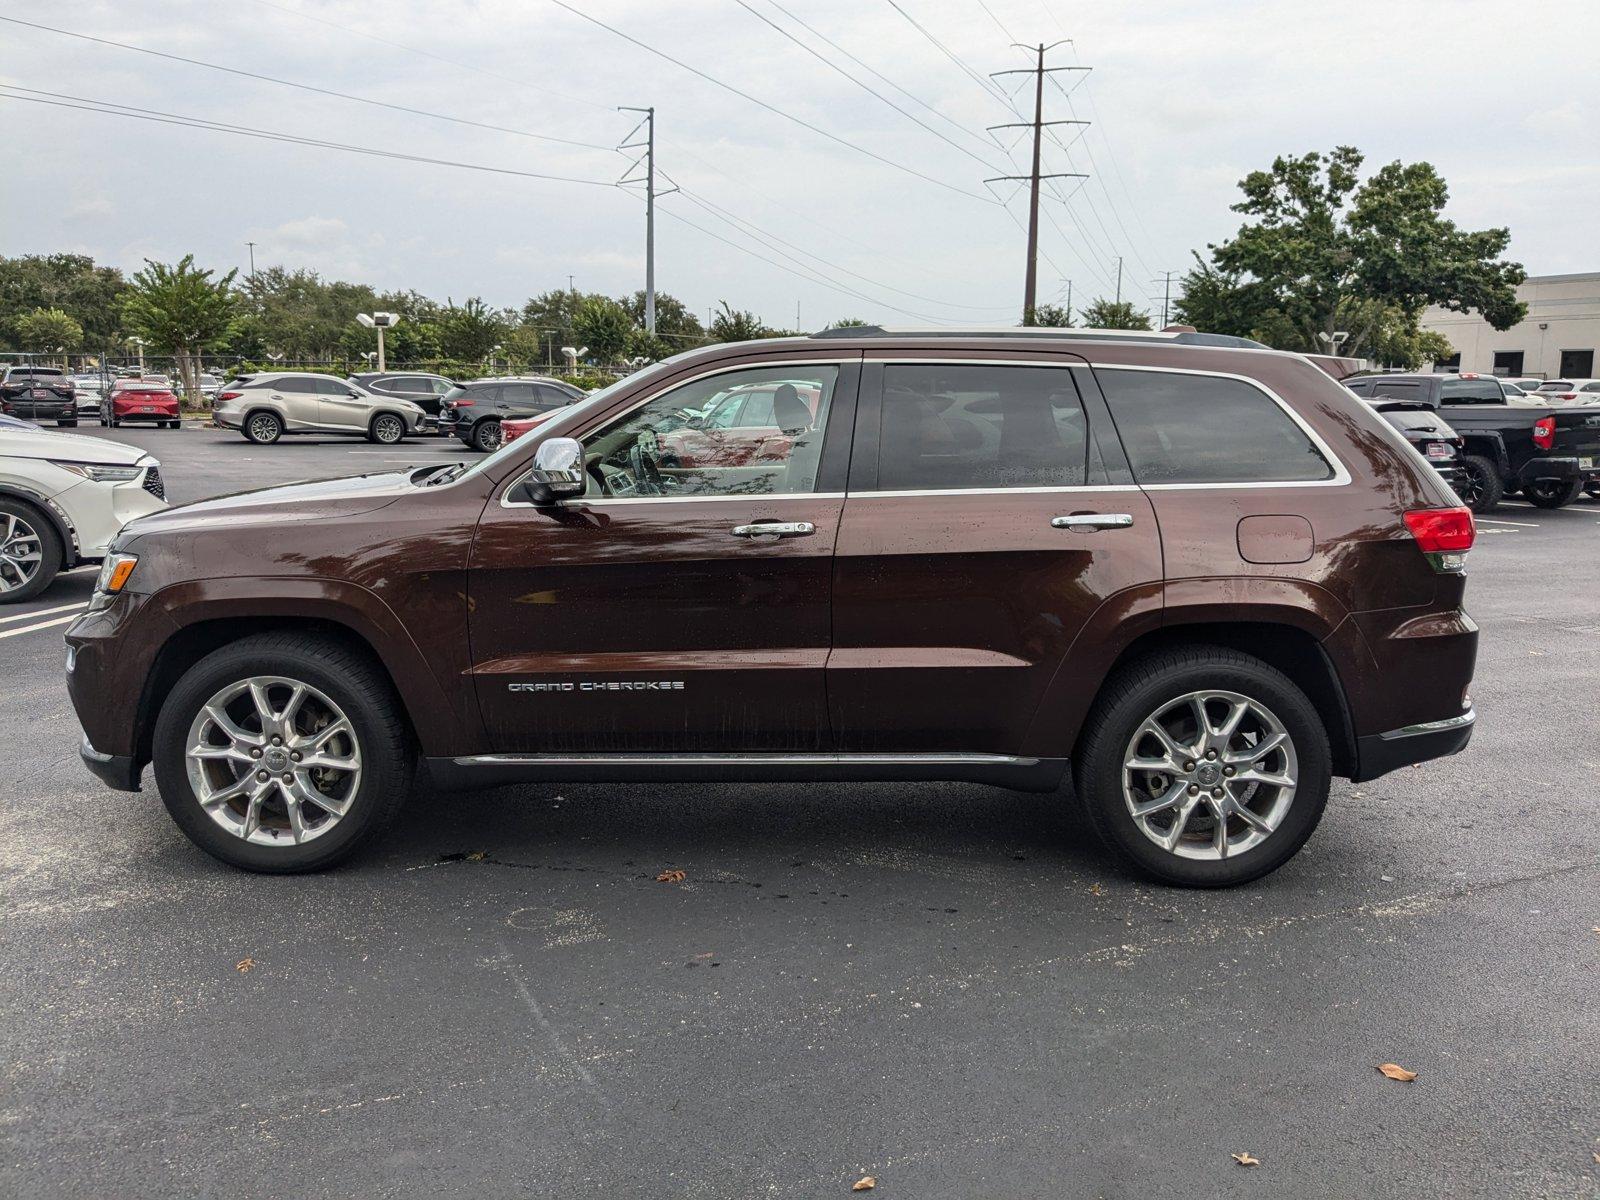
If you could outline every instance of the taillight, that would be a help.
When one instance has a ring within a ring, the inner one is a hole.
[[[475,405],[475,401],[471,399],[458,399],[451,402],[451,407],[459,408],[462,407],[470,407]]]
[[[1547,416],[1535,422],[1532,433],[1533,442],[1539,449],[1546,450],[1551,449],[1554,443],[1556,425],[1555,416]]]
[[[1461,573],[1465,570],[1466,555],[1475,542],[1475,526],[1471,510],[1464,506],[1448,508],[1411,510],[1404,513],[1404,521],[1420,550],[1425,554],[1436,571],[1448,573]]]
[[[1574,392],[1570,392],[1568,393],[1561,393],[1556,396],[1557,399],[1566,400],[1574,400],[1578,398],[1578,393]]]
[[[238,391],[222,391],[217,398],[220,401],[234,400],[242,397],[242,392]]]

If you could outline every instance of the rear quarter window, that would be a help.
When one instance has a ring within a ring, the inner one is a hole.
[[[1267,393],[1246,381],[1226,377],[1157,371],[1098,368],[1097,375],[1136,479],[1143,485],[1316,482],[1332,479],[1335,471],[1302,427]]]

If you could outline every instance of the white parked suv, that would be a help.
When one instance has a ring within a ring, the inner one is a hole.
[[[418,431],[426,414],[418,404],[396,397],[380,396],[346,380],[327,375],[301,372],[275,372],[241,376],[227,383],[218,394],[212,411],[215,424],[240,431],[248,440],[262,445],[277,442],[285,433],[336,434],[360,435],[381,444],[393,444]]]
[[[110,543],[128,521],[167,507],[158,460],[139,448],[84,435],[0,428],[0,604],[24,601],[44,590],[59,571],[102,559]]]

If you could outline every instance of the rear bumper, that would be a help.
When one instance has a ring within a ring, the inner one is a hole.
[[[1466,748],[1470,741],[1476,718],[1475,710],[1470,707],[1457,717],[1410,726],[1360,738],[1357,744],[1359,768],[1352,780],[1359,782],[1373,779],[1403,767],[1458,753]]]
[[[137,792],[141,790],[142,770],[131,756],[105,754],[96,750],[86,736],[81,740],[79,752],[82,761],[92,774],[113,789],[128,792]]]
[[[1517,476],[1519,485],[1545,481],[1567,483],[1576,479],[1586,483],[1600,481],[1600,454],[1593,457],[1552,457],[1531,459],[1524,463]]]

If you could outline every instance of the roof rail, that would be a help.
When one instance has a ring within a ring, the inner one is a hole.
[[[923,338],[1013,338],[1053,340],[1120,340],[1166,344],[1199,345],[1232,348],[1271,349],[1258,341],[1238,336],[1191,331],[1155,331],[1046,327],[962,327],[905,328],[868,325],[837,327],[819,331],[807,336],[821,339],[918,337]]]

